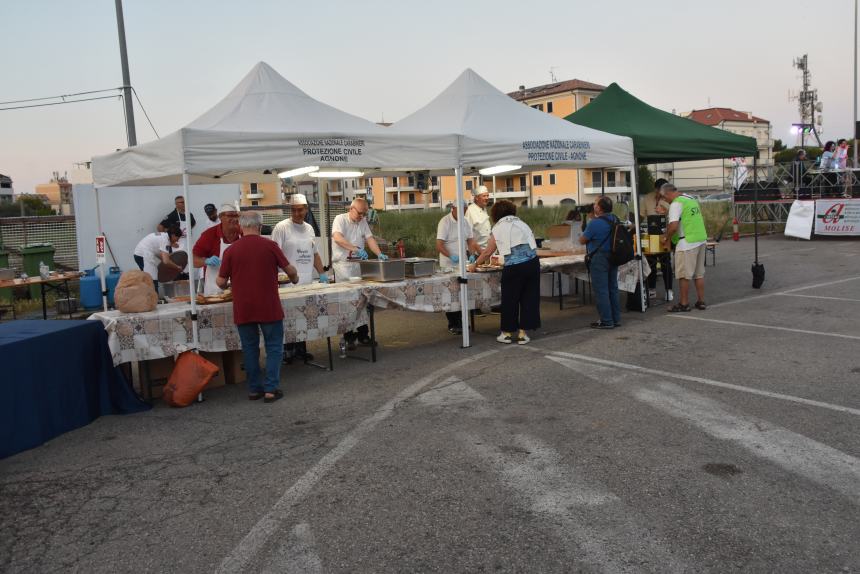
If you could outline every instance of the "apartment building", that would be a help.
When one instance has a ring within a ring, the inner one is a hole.
[[[745,172],[742,166],[751,168],[753,164],[753,157],[682,162],[671,164],[660,164],[656,166],[657,177],[664,177],[673,181],[679,189],[697,192],[713,192],[728,189],[738,169]],[[736,134],[755,138],[759,149],[758,166],[773,166],[773,144],[771,124],[768,120],[755,116],[751,112],[739,111],[729,108],[712,107],[705,109],[681,113],[681,117],[686,117],[700,123]]]
[[[0,203],[13,203],[14,199],[13,197],[14,191],[12,179],[8,176],[0,174]]]
[[[43,184],[38,184],[35,189],[35,193],[46,197],[50,206],[57,215],[70,215],[74,214],[72,194],[72,185],[67,176],[60,176],[58,172],[53,172],[51,180],[47,183]]]

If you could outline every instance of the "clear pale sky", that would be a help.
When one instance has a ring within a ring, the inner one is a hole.
[[[265,61],[310,95],[333,106],[374,121],[396,121],[426,103],[468,66],[503,91],[550,82],[550,66],[559,80],[577,78],[606,85],[614,81],[651,105],[680,112],[712,105],[748,111],[772,121],[774,137],[793,145],[789,124],[798,121],[796,102],[788,102],[788,91],[800,89],[799,72],[791,66],[794,58],[808,52],[813,84],[824,104],[824,138],[850,137],[853,118],[853,1],[830,0],[825,13],[818,4],[796,0],[762,1],[619,0],[522,2],[478,0],[392,1],[374,0],[321,0],[316,2],[281,0],[123,0],[132,83],[161,136],[181,128],[220,100],[259,61]],[[0,72],[0,102],[121,86],[122,82],[113,0],[1,0],[0,14],[3,30]],[[0,173],[12,176],[16,192],[29,192],[56,171],[69,171],[74,163],[127,146],[120,100],[109,100],[0,112]],[[156,137],[136,106],[137,140],[142,143]]]

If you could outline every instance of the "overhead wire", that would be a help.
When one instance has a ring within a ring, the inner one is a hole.
[[[155,134],[158,139],[160,139],[160,137],[152,122],[137,93],[134,87],[132,85],[131,89],[151,128]]]
[[[53,99],[61,99],[69,97],[74,97],[82,95],[87,95],[104,92],[120,90],[122,88],[112,88],[108,89],[105,89],[81,92],[69,94],[63,94],[55,96],[25,99],[20,100],[4,101],[0,102],[0,105],[14,104],[48,100]]]
[[[20,109],[51,106],[76,103],[96,100],[109,99],[120,97],[120,95],[110,95],[108,96],[101,96],[89,98],[84,98],[72,100],[37,104],[33,104],[18,106],[0,107],[0,111]]]

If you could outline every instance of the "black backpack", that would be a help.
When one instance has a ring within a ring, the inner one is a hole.
[[[634,238],[627,225],[617,218],[611,219],[604,216],[600,216],[610,224],[610,232],[607,238],[610,242],[610,253],[608,258],[611,264],[615,266],[620,266],[626,264],[634,258]]]

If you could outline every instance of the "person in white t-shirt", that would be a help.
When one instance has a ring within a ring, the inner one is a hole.
[[[477,188],[473,188],[473,203],[466,208],[465,219],[471,227],[474,239],[480,248],[484,249],[487,245],[491,231],[490,217],[486,210],[489,199],[489,193],[486,186],[481,185]]]
[[[451,202],[446,206],[450,209],[450,213],[441,218],[437,226],[436,247],[439,257],[440,269],[455,269],[459,263],[459,235],[458,226],[462,231],[462,236],[465,241],[467,257],[470,263],[474,262],[481,250],[474,239],[471,226],[465,223],[461,225],[458,222],[456,204]],[[458,312],[446,312],[449,331],[454,334],[462,333],[462,314]]]
[[[167,230],[165,233],[158,232],[154,232],[147,235],[140,240],[136,246],[133,253],[133,257],[140,270],[144,271],[152,277],[154,286],[157,292],[158,286],[158,264],[163,263],[176,266],[166,254],[162,256],[162,247],[167,242],[172,242],[175,244],[182,235],[182,230],[177,224],[171,224],[165,220],[162,223]]]
[[[290,218],[281,221],[274,226],[271,238],[281,249],[289,262],[297,269],[299,279],[297,285],[303,285],[310,284],[313,280],[313,271],[318,271],[320,283],[329,283],[328,276],[323,266],[315,239],[315,233],[313,227],[304,220],[308,209],[308,203],[304,194],[293,194],[291,197]],[[293,357],[297,357],[306,362],[313,360],[313,356],[307,352],[305,341],[293,343],[287,343],[285,347],[284,360],[288,363],[292,362]]]
[[[335,217],[332,226],[332,266],[336,282],[348,281],[350,277],[360,276],[360,265],[354,261],[349,261],[351,254],[353,259],[368,259],[369,255],[365,247],[369,248],[382,261],[388,260],[388,256],[382,253],[365,219],[369,209],[368,202],[362,198],[356,198],[352,202],[348,212]],[[344,334],[348,347],[354,349],[356,337],[362,344],[370,344],[369,330],[366,324],[358,327],[357,333],[352,331]]]
[[[180,252],[189,253],[187,246],[188,240],[187,236],[175,236],[168,233],[161,243],[160,254],[161,262],[180,271],[180,274],[173,280],[187,280],[189,277],[187,263],[181,270],[178,265],[174,264],[170,256],[175,253]]]

